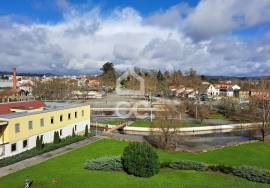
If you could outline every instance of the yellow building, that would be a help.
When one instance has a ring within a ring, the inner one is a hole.
[[[90,127],[90,104],[77,104],[75,105],[68,105],[60,107],[44,108],[33,109],[21,108],[22,109],[17,108],[15,112],[7,114],[0,115],[0,159],[6,157],[14,155],[35,147],[36,145],[36,137],[43,135],[43,143],[48,143],[53,142],[54,132],[57,131],[59,132],[61,138],[63,138],[72,135],[72,130],[74,129],[76,134],[84,131],[86,126]]]

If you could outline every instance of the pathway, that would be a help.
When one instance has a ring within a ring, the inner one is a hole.
[[[0,177],[5,176],[28,167],[41,163],[57,156],[63,155],[64,154],[73,150],[97,141],[98,140],[102,139],[102,137],[96,136],[94,136],[86,139],[57,149],[28,159],[15,163],[5,167],[0,168]]]

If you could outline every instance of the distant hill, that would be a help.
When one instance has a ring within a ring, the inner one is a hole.
[[[20,76],[36,76],[41,77],[45,75],[46,76],[56,76],[54,74],[50,73],[18,73],[17,71],[17,75]],[[12,75],[13,73],[12,72],[4,71],[0,71],[0,76],[7,75]]]

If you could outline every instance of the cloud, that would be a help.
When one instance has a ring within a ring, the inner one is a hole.
[[[244,2],[237,0],[202,0],[198,5],[188,16],[183,26],[188,34],[195,38],[200,40],[224,33],[229,32],[236,30],[250,27],[255,26],[262,23],[270,22],[270,0],[260,0],[259,2],[256,0],[249,0]]]
[[[45,72],[75,74],[88,73],[96,73],[105,62],[110,61],[114,63],[118,69],[122,70],[130,66],[137,66],[149,69],[160,69],[165,70],[170,66],[170,70],[175,69],[186,70],[190,68],[196,69],[200,74],[217,75],[251,75],[270,74],[270,44],[268,39],[257,41],[246,41],[230,35],[215,36],[216,33],[223,32],[226,28],[221,31],[213,30],[212,37],[198,41],[194,40],[194,36],[205,36],[200,34],[187,34],[182,26],[177,27],[177,21],[172,25],[166,23],[173,19],[175,15],[182,18],[179,20],[186,23],[198,23],[189,21],[191,15],[195,15],[197,10],[191,9],[182,5],[174,7],[165,12],[163,16],[156,13],[151,17],[142,17],[139,12],[130,7],[114,9],[109,15],[104,16],[99,8],[94,8],[88,11],[81,12],[73,11],[65,13],[63,21],[56,23],[16,23],[6,17],[0,19],[0,62],[1,70],[10,70],[14,67],[17,67],[18,71],[31,72]],[[172,13],[180,9],[185,13],[185,15]],[[249,22],[250,25],[257,23],[258,17]],[[162,19],[161,24],[157,24],[159,19]],[[202,29],[202,33],[206,32],[206,28]],[[249,25],[243,21],[244,25]]]

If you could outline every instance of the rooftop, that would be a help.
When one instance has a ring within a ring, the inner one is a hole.
[[[14,118],[21,117],[28,115],[32,115],[45,113],[50,112],[66,109],[79,107],[89,105],[90,107],[90,104],[88,103],[75,103],[77,104],[73,104],[61,106],[56,107],[54,106],[48,106],[44,107],[44,109],[43,111],[31,112],[32,111],[26,112],[28,111],[22,112],[15,112],[7,114],[4,114],[0,115],[0,119],[10,119]]]

